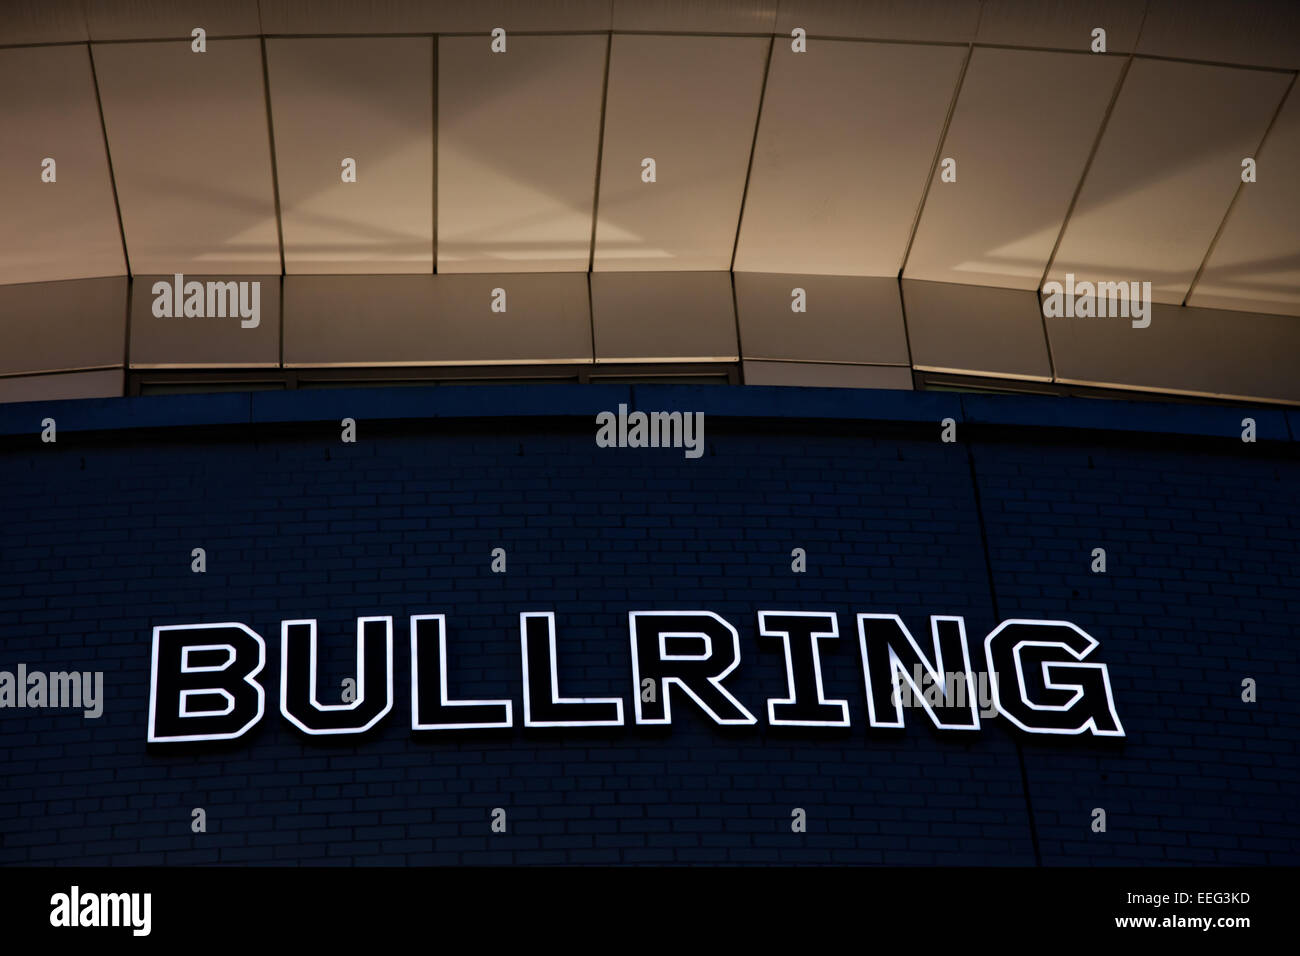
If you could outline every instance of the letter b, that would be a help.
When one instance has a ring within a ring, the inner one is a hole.
[[[241,736],[262,719],[264,708],[264,688],[255,678],[264,668],[266,649],[262,638],[242,623],[202,624],[154,627],[149,714],[148,741],[152,743],[233,739]]]

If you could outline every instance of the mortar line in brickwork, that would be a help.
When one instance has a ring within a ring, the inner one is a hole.
[[[972,447],[966,443],[966,451],[982,551],[984,556],[989,594],[995,622],[1000,622],[1002,618],[996,593],[986,526],[983,515],[983,505],[979,490],[978,481]],[[1020,740],[1013,736],[1013,742],[1015,747],[1025,801],[1030,835],[1036,866],[1042,867],[1042,860],[1023,750]]]

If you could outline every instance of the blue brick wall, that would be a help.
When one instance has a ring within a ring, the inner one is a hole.
[[[104,670],[107,702],[99,721],[65,711],[0,711],[0,864],[861,863],[934,864],[1297,863],[1300,838],[1293,815],[1297,785],[1296,618],[1300,608],[1300,468],[1294,458],[1244,449],[1136,446],[1090,431],[1073,443],[1043,444],[1001,435],[943,445],[936,427],[886,428],[851,420],[709,418],[707,455],[690,462],[679,451],[597,449],[589,418],[407,423],[381,428],[361,419],[358,444],[340,444],[337,423],[306,422],[277,429],[63,434],[55,446],[13,437],[0,450],[0,668]],[[446,612],[454,697],[509,697],[521,722],[518,613],[556,611],[563,691],[631,699],[628,610],[713,609],[738,627],[743,661],[727,685],[755,714],[786,689],[780,645],[757,638],[757,609],[836,610],[841,638],[823,659],[828,696],[849,699],[854,726],[841,734],[718,728],[680,703],[671,729],[504,730],[417,740],[410,735],[407,616]],[[898,612],[917,634],[934,613],[965,615],[973,652],[1003,617],[1065,617],[1100,639],[1127,739],[1025,739],[996,720],[975,736],[942,736],[911,712],[905,732],[868,731],[854,612]],[[178,752],[145,747],[150,632],[153,625],[235,620],[268,640],[268,716],[241,742]],[[316,616],[322,633],[322,687],[336,687],[351,668],[356,616],[393,614],[397,649],[395,709],[374,733],[351,743],[305,740],[276,713],[279,621]],[[1108,549],[1108,574],[1088,572],[1092,547]],[[1259,680],[1259,703],[1240,702],[1240,678]],[[193,547],[207,549],[208,573],[190,573]],[[191,808],[207,810],[208,833],[190,832]],[[506,808],[509,832],[492,834],[488,814]],[[507,549],[508,573],[489,572],[494,547]],[[793,547],[807,549],[808,573],[790,572]],[[1092,808],[1108,810],[1108,832],[1090,832]],[[808,833],[791,833],[792,808],[807,810]],[[744,402],[749,389],[726,389],[726,402]]]

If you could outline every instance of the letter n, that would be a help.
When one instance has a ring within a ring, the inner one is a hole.
[[[963,680],[969,681],[972,673],[963,618],[932,615],[933,658],[928,658],[897,614],[858,614],[858,624],[870,723],[871,727],[900,728],[904,726],[901,698],[902,680],[911,687],[912,699],[920,703],[937,729],[946,730],[978,730],[980,725],[975,695],[968,685],[958,705],[955,684],[950,686],[946,678],[955,664],[960,666]],[[940,689],[941,701],[936,705],[930,703],[914,675],[921,672]],[[892,712],[886,709],[892,700]]]

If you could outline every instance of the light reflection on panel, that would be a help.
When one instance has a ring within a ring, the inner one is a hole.
[[[887,365],[908,365],[908,349],[896,279],[805,275],[736,274],[735,296],[744,359]],[[793,311],[799,305],[806,311]]]
[[[427,38],[353,38],[339,39],[286,39],[266,41],[286,270],[287,274],[426,273],[433,272],[432,42]],[[354,160],[355,181],[344,182],[344,159]]]
[[[1256,159],[1256,181],[1242,186],[1221,233],[1191,293],[1188,305],[1230,309],[1239,309],[1300,315],[1300,175],[1300,91],[1293,86]]]
[[[642,273],[597,273],[590,276],[596,362],[715,361],[735,361],[739,358],[730,275],[725,272],[689,272],[670,274]]]
[[[973,53],[941,153],[956,160],[956,182],[942,182],[940,169],[936,169],[904,271],[907,278],[1028,289],[1038,286],[1087,159],[1087,147],[1100,126],[1123,62],[1117,57],[976,48]]]
[[[1131,0],[1067,0],[1052,2],[1041,0],[984,0],[979,20],[977,43],[1043,47],[1091,53],[1094,41],[1093,32],[1096,28],[1105,29],[1106,53],[1126,53],[1132,51],[1143,23],[1144,3]]]
[[[1300,5],[1293,0],[1252,0],[1248,4],[1236,0],[1148,0],[1138,52],[1145,55],[1195,59],[1291,69],[1300,68]]]
[[[278,367],[280,362],[280,277],[234,276],[205,276],[186,274],[178,296],[174,276],[134,276],[132,284],[130,350],[129,361],[132,368],[183,368]],[[203,315],[184,315],[187,302],[193,312],[202,311]],[[202,283],[201,287],[189,286],[193,282]]]
[[[288,367],[375,366],[418,366],[464,364],[545,364],[590,362],[592,357],[590,313],[584,274],[361,277],[357,276],[290,276],[285,279],[284,364]]]
[[[696,33],[737,33],[770,34],[774,26],[778,4],[775,0],[612,0],[613,30],[631,32]]]
[[[611,0],[382,0],[360,3],[355,0],[260,0],[262,23],[267,34],[318,34],[453,33],[476,32],[486,34],[496,26],[507,30],[508,34],[520,31],[574,32],[581,31],[609,31],[611,18]]]
[[[73,42],[84,42],[87,38],[84,0],[7,0],[0,4],[0,44],[39,44]]]
[[[1294,317],[1180,307],[1155,304],[1148,328],[1133,328],[1128,319],[1049,319],[1047,325],[1058,382],[1110,387],[1151,389],[1214,397],[1300,402],[1300,375],[1296,375],[1300,344],[1300,325]]]
[[[788,38],[793,28],[802,26],[810,37],[819,36],[889,40],[965,43],[973,39],[980,16],[980,0],[865,0],[782,0],[777,19],[777,33]]]
[[[860,388],[910,390],[914,388],[911,367],[842,364],[826,364],[799,362],[747,361],[743,363],[744,382],[748,385],[765,385],[834,388]]]
[[[108,370],[11,377],[0,377],[0,403],[38,402],[74,399],[119,397],[124,394],[124,372],[121,368]]]
[[[928,371],[997,376],[1050,382],[1052,375],[1038,296],[1033,292],[910,280],[901,282],[905,318],[909,336],[913,367]]]
[[[819,41],[814,52],[795,54],[783,39],[774,48],[737,248],[735,267],[738,271],[881,276],[897,276],[965,53],[965,48]]]
[[[724,270],[730,268],[769,41],[752,37],[698,37],[617,35],[612,38],[603,151],[601,163],[594,266],[596,270]],[[656,182],[643,182],[646,158],[656,161]]]
[[[0,283],[20,283],[126,274],[126,267],[88,53],[84,45],[0,50],[0,251]],[[53,181],[45,182],[47,169]]]
[[[1140,59],[1134,59],[1059,245],[1048,279],[1064,283],[1069,272],[1079,281],[1151,281],[1154,302],[1181,303],[1226,211],[1240,177],[1240,158],[1253,154],[1290,78],[1281,73]]]
[[[194,28],[204,28],[208,37],[231,36],[254,36],[260,32],[258,0],[87,0],[86,17],[91,40],[96,41],[180,37],[188,46]]]
[[[124,276],[0,286],[0,340],[5,344],[0,350],[0,375],[105,368],[124,364],[127,280]]]
[[[260,43],[256,40],[212,40],[204,54],[192,53],[188,44],[164,42],[92,44],[131,270],[145,275],[189,270],[206,273],[280,273]]]
[[[600,36],[515,37],[505,55],[493,54],[481,37],[441,37],[438,55],[438,272],[586,271],[589,262],[603,82],[608,38]]]

